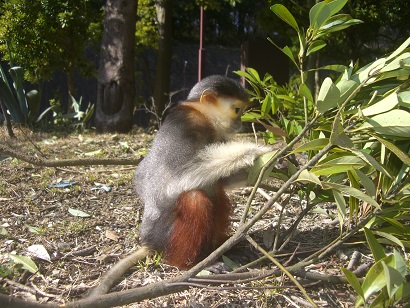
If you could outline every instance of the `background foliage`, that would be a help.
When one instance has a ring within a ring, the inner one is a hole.
[[[75,68],[81,72],[87,74],[91,73],[93,66],[84,53],[89,46],[94,46],[99,41],[101,29],[101,0],[37,1],[14,0],[3,2],[1,8],[0,29],[0,37],[4,44],[0,45],[0,50],[3,54],[5,59],[24,67],[26,79],[35,82],[45,79],[50,79],[54,71],[59,70],[68,73]],[[6,47],[9,47],[10,57]]]
[[[308,162],[298,170],[289,160],[287,171],[271,168],[271,175],[287,181],[285,186],[290,184],[295,176],[300,196],[306,200],[307,210],[320,207],[323,202],[333,202],[337,205],[341,239],[346,238],[353,226],[363,224],[366,238],[376,261],[361,284],[352,272],[342,269],[358,295],[357,306],[366,305],[372,295],[377,294],[376,298],[371,300],[371,306],[389,306],[410,299],[410,285],[406,280],[408,259],[397,251],[405,252],[409,246],[410,232],[406,225],[410,207],[410,54],[410,37],[392,53],[361,67],[357,63],[346,66],[338,63],[321,69],[337,72],[336,78],[324,78],[316,98],[309,89],[305,65],[309,57],[322,50],[334,32],[346,29],[353,25],[358,25],[362,22],[340,12],[348,0],[336,0],[331,2],[319,2],[309,10],[309,27],[303,28],[285,6],[276,3],[270,9],[297,34],[299,47],[296,53],[288,46],[278,47],[289,59],[300,75],[295,88],[278,86],[269,74],[261,78],[255,70],[248,68],[246,72],[236,72],[246,78],[252,86],[254,98],[260,102],[260,108],[245,116],[243,120],[261,123],[266,127],[265,140],[272,143],[278,135],[284,137],[288,145],[279,152],[304,153],[308,158]],[[378,242],[398,247],[386,253]]]

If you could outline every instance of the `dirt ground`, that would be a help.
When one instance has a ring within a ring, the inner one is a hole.
[[[49,302],[63,304],[80,298],[87,290],[96,285],[101,274],[130,252],[139,247],[138,227],[143,209],[133,189],[133,175],[135,166],[89,166],[50,168],[35,166],[7,156],[0,153],[0,273],[0,293],[42,303]],[[92,132],[80,133],[32,133],[26,129],[16,129],[18,141],[9,141],[4,129],[0,127],[0,141],[23,153],[48,159],[89,158],[135,158],[146,153],[154,135],[135,131],[126,135],[98,135]],[[284,276],[270,277],[258,281],[236,284],[226,284],[216,287],[192,287],[185,291],[133,304],[128,307],[307,307],[307,301],[300,291]],[[327,216],[313,213],[302,221],[294,237],[277,258],[281,262],[295,263],[337,238],[339,231],[338,225],[331,224]],[[140,263],[112,291],[130,289],[179,275],[178,270],[159,261],[157,256]],[[355,293],[346,285],[299,280],[319,307],[351,307],[355,301]],[[340,266],[346,267],[355,246],[351,245],[315,265],[308,267],[310,271],[330,275],[341,275]],[[262,245],[268,243],[272,227],[276,225],[279,209],[273,208],[263,219],[255,225],[252,237]],[[247,199],[247,189],[238,189],[231,193],[235,206],[235,215],[232,220],[233,230],[237,225]],[[286,230],[303,209],[296,195],[291,197],[293,201],[288,207],[281,227]],[[10,259],[9,254],[31,257],[39,269],[36,274],[32,274]],[[256,258],[261,255],[245,241],[237,251],[248,259]],[[266,199],[259,195],[253,203],[251,214],[257,211]],[[274,267],[268,263],[263,263],[253,270]],[[330,206],[329,211],[335,210]]]

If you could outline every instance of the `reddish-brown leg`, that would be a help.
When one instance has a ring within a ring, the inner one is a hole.
[[[232,213],[232,207],[231,202],[229,198],[223,189],[222,185],[219,185],[218,188],[215,208],[214,213],[214,220],[213,241],[214,249],[220,246],[228,237],[230,226],[230,217]]]
[[[190,267],[199,261],[203,252],[209,250],[212,245],[212,238],[214,226],[214,205],[204,191],[200,190],[193,190],[181,194],[177,201],[175,209],[175,220],[168,245],[165,251],[165,259],[167,263],[182,269]]]

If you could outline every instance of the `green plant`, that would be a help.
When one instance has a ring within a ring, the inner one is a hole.
[[[71,94],[70,96],[72,113],[63,114],[61,110],[60,103],[54,100],[50,101],[50,107],[43,111],[43,113],[39,116],[38,121],[41,121],[48,112],[53,111],[54,124],[69,123],[77,127],[81,128],[85,128],[88,122],[90,121],[95,109],[94,104],[89,103],[87,106],[85,111],[81,111],[82,101],[82,96],[78,102]]]
[[[408,275],[408,271],[406,262],[398,251],[394,249],[392,253],[387,254],[377,240],[371,231],[365,228],[366,239],[369,245],[375,258],[375,262],[369,270],[361,284],[359,280],[353,273],[347,269],[342,268],[343,272],[351,285],[358,294],[358,298],[356,302],[356,307],[362,305],[366,306],[366,302],[370,296],[378,294],[369,307],[392,307],[396,305],[401,301],[410,299],[410,284],[406,280],[406,275]]]
[[[16,274],[17,270],[17,269],[13,261],[11,260],[9,260],[9,262],[5,264],[1,264],[0,267],[0,277],[3,278],[7,278],[12,277]]]
[[[307,58],[326,46],[324,38],[333,32],[341,30],[361,22],[347,15],[338,13],[348,0],[321,1],[312,7],[309,13],[310,26],[305,30],[300,28],[293,16],[283,5],[277,4],[271,7],[272,11],[295,30],[299,43],[299,51],[296,56],[289,47],[280,48],[299,72],[299,84],[296,89],[278,86],[268,74],[263,78],[253,69],[238,73],[246,78],[253,88],[254,98],[260,102],[260,108],[252,111],[243,118],[248,121],[263,122],[268,131],[265,139],[271,141],[277,136],[285,137],[286,145],[270,158],[265,170],[273,176],[279,177],[288,183],[294,183],[299,194],[308,204],[302,215],[323,202],[332,202],[336,204],[340,223],[340,240],[348,236],[350,226],[365,223],[378,236],[381,242],[400,247],[409,246],[410,228],[404,223],[408,220],[410,205],[410,79],[410,37],[391,54],[381,58],[361,68],[354,65],[347,66],[339,64],[329,65],[321,69],[331,70],[340,75],[334,80],[328,77],[324,79],[316,98],[308,87],[306,66]],[[306,154],[309,161],[298,170],[290,161],[285,172],[272,167],[277,159],[288,152]],[[406,294],[388,291],[380,294],[384,302],[389,302],[394,294],[394,301],[406,300]],[[383,261],[390,267],[392,256]],[[373,255],[377,264],[382,259]]]
[[[23,83],[24,81],[24,76],[23,69],[18,66],[11,67],[9,72],[13,81],[13,86],[10,86],[6,75],[3,69],[2,65],[0,65],[0,95],[6,106],[10,114],[12,120],[16,123],[32,124],[37,119],[40,109],[40,96],[37,90],[32,90],[26,93]]]

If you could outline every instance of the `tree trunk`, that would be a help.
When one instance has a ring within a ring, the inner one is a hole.
[[[156,73],[154,93],[154,97],[155,111],[158,117],[162,118],[162,114],[169,100],[170,77],[172,50],[172,18],[173,0],[158,0],[156,3],[156,7],[158,26],[158,33],[159,37],[158,46],[158,51],[156,67]]]
[[[135,31],[137,6],[138,0],[107,0],[105,8],[104,27],[101,49],[100,62],[98,78],[98,86],[95,123],[98,132],[128,132],[132,127],[133,122],[134,100],[134,65]]]

